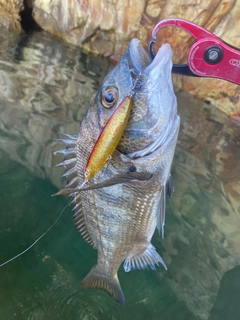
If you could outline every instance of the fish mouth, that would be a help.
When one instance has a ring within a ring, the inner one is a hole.
[[[129,57],[128,61],[130,69],[134,69],[139,73],[143,73],[150,76],[150,72],[155,73],[154,77],[158,78],[162,76],[161,74],[162,72],[166,73],[172,70],[172,50],[170,44],[166,43],[161,46],[158,51],[154,58],[155,59],[151,59],[149,55],[145,50],[142,45],[142,43],[137,39],[135,38],[130,41],[129,46]]]
[[[149,56],[138,39],[132,39],[129,45],[129,53],[128,62],[133,84],[136,80],[136,75],[143,75],[140,79],[140,85],[136,87],[133,97],[133,106],[130,118],[119,146],[120,151],[125,153],[132,158],[142,157],[152,152],[162,145],[163,145],[169,135],[177,117],[177,107],[176,98],[173,90],[171,70],[172,72],[172,53],[171,46],[166,43],[161,46],[153,60],[151,60]]]
[[[129,49],[129,56],[128,61],[130,70],[135,70],[138,74],[143,72],[143,70],[149,66],[151,62],[151,60],[149,56],[145,50],[144,49],[141,43],[138,39],[135,38],[130,41],[128,49]]]

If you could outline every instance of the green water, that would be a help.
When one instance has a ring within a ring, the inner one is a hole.
[[[161,267],[156,271],[135,271],[126,273],[120,267],[119,276],[126,300],[126,307],[119,306],[104,291],[86,290],[80,287],[80,282],[96,262],[96,251],[83,241],[73,225],[71,206],[67,208],[53,229],[30,250],[20,257],[0,269],[0,319],[35,320],[121,319],[206,320],[240,320],[240,314],[240,172],[240,138],[239,127],[210,105],[195,100],[185,92],[178,92],[179,112],[181,119],[181,129],[172,170],[175,186],[174,198],[168,202],[165,235],[163,240],[155,233],[153,243],[168,265],[168,272]],[[80,121],[95,93],[102,78],[112,66],[106,59],[83,54],[78,49],[44,33],[36,33],[29,36],[12,34],[1,29],[0,38],[0,232],[0,264],[27,248],[52,224],[69,200],[62,197],[50,197],[62,186],[61,170],[53,167],[61,159],[52,155],[60,147],[54,139],[60,136],[60,132],[77,133]]]

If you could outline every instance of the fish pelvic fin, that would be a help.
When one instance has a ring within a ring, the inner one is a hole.
[[[119,304],[123,305],[125,304],[125,300],[117,275],[113,278],[109,278],[101,273],[98,267],[99,266],[95,266],[83,280],[81,283],[82,287],[92,289],[103,289],[115,299]]]
[[[159,265],[160,262],[167,271],[167,267],[165,263],[161,257],[157,252],[154,246],[150,243],[148,247],[144,252],[139,255],[133,256],[125,259],[123,266],[126,273],[132,270],[141,269],[148,269],[149,267],[153,270],[157,270],[156,269],[155,265]]]

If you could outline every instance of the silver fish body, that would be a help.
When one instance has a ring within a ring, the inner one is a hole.
[[[155,269],[155,265],[161,264],[166,268],[164,261],[150,242],[156,227],[163,233],[165,220],[165,208],[166,196],[171,194],[172,189],[171,166],[177,140],[180,120],[177,114],[177,104],[173,89],[171,76],[172,62],[172,53],[170,45],[166,44],[161,47],[152,62],[140,43],[137,39],[133,39],[130,43],[127,51],[113,70],[106,76],[96,97],[81,123],[78,135],[66,135],[66,139],[59,139],[66,144],[66,149],[61,151],[64,155],[64,160],[60,165],[65,166],[66,170],[67,185],[59,194],[70,193],[73,197],[76,225],[84,239],[98,250],[98,262],[82,282],[82,287],[104,289],[114,297],[120,304],[124,304],[125,300],[117,276],[118,269],[122,262],[125,270],[150,268]],[[134,84],[137,84],[133,97],[133,106],[129,121],[119,145],[106,165],[94,178],[88,181],[85,189],[79,190],[84,181],[84,170],[92,150],[107,121],[111,116],[117,106],[129,93]],[[102,102],[110,88],[114,88],[117,95],[117,101],[109,108],[105,108]],[[137,75],[140,80],[136,83]]]

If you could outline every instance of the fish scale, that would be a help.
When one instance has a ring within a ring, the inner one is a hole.
[[[166,195],[171,196],[173,185],[170,170],[177,140],[180,120],[177,114],[177,105],[171,81],[172,53],[170,46],[166,43],[162,46],[152,62],[137,39],[133,39],[129,44],[129,48],[118,63],[104,79],[94,100],[81,123],[78,135],[68,135],[63,139],[58,139],[66,145],[65,150],[59,152],[63,154],[63,161],[60,165],[66,167],[67,186],[57,194],[70,194],[73,198],[75,223],[78,230],[86,241],[96,248],[98,255],[97,263],[83,280],[81,284],[85,288],[105,289],[119,304],[125,304],[125,299],[117,275],[118,270],[122,262],[125,271],[150,268],[154,269],[160,264],[166,269],[165,263],[152,244],[151,240],[156,227],[163,233],[165,218]],[[137,88],[132,96],[132,108],[128,123],[121,139],[111,158],[99,172],[85,184],[84,171],[90,155],[98,139],[117,107],[129,93],[135,80],[132,70],[135,70],[134,74],[144,74],[144,80]],[[116,100],[111,106],[110,92],[114,92]],[[103,103],[106,94],[109,108],[105,107]]]

